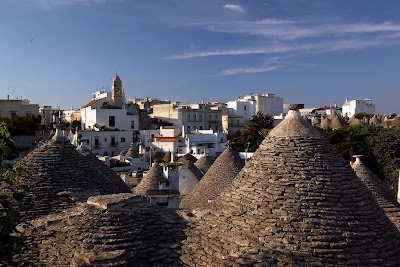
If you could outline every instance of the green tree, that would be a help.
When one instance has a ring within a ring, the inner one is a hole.
[[[71,128],[76,129],[77,126],[79,131],[80,129],[81,131],[81,121],[74,120],[74,122],[73,120],[70,126]]]
[[[400,129],[386,129],[382,127],[374,125],[366,127],[349,125],[336,130],[328,129],[321,129],[317,128],[327,139],[333,146],[335,146],[345,159],[350,161],[350,150],[353,146],[354,153],[363,155],[363,161],[366,166],[386,183],[391,188],[393,192],[397,192],[398,178],[398,174],[397,170],[400,169]]]
[[[364,117],[368,117],[368,114],[365,112],[359,112],[354,115],[357,119],[363,119]]]
[[[241,132],[239,139],[242,147],[246,148],[249,142],[249,151],[255,151],[259,146],[269,132],[273,127],[274,117],[267,114],[263,114],[262,112],[257,112],[252,118],[249,122],[247,122],[245,126],[245,130]]]
[[[21,168],[17,168],[13,169],[12,166],[5,164],[3,160],[5,156],[11,157],[13,153],[8,144],[13,141],[10,138],[10,134],[5,123],[4,122],[0,124],[0,171],[2,188],[8,188],[3,190],[0,196],[0,265],[6,262],[9,264],[14,264],[13,260],[13,256],[19,247],[21,239],[18,235],[17,225],[21,224],[21,217],[18,208],[23,197],[23,192],[28,191],[28,187],[25,185],[14,186],[14,179],[26,171]]]

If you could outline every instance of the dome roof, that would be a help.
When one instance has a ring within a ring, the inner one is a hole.
[[[361,160],[359,155],[353,155],[356,159],[355,163],[353,163],[352,167],[356,172],[357,176],[362,180],[375,197],[378,203],[384,210],[389,219],[393,222],[400,231],[400,205],[397,201],[397,199],[388,186],[367,167]]]
[[[162,167],[160,166],[158,162],[155,162],[151,169],[147,173],[136,187],[132,189],[133,193],[137,195],[145,196],[146,195],[146,191],[151,190],[158,190],[160,181],[164,179]]]
[[[23,200],[25,211],[34,216],[46,215],[50,213],[62,210],[69,206],[75,205],[73,200],[85,201],[88,196],[93,195],[118,193],[131,192],[119,176],[98,159],[89,151],[81,148],[79,153],[75,147],[60,135],[57,134],[45,144],[29,153],[16,164],[15,167],[21,167],[26,170],[28,174],[24,174],[14,181],[16,185],[24,184],[29,186],[29,190]]]
[[[240,157],[237,152],[230,147],[228,147],[215,161],[194,189],[183,198],[180,204],[180,209],[211,208],[211,202],[215,200],[219,194],[225,190],[232,182],[236,175],[240,172],[244,165],[244,161]]]
[[[205,174],[207,172],[214,162],[214,157],[206,155],[203,155],[196,161],[195,166]]]
[[[377,265],[400,266],[400,233],[387,217],[370,192],[335,148],[302,119],[298,111],[290,110],[288,116],[276,127],[271,131],[250,160],[229,186],[213,203],[211,208],[190,222],[192,226],[183,245],[184,263],[189,265],[194,262],[199,265],[269,265],[284,264],[306,266],[318,265],[323,266],[342,266],[347,265],[358,266]]]
[[[179,158],[176,162],[179,163],[183,163],[187,160],[188,160],[194,163],[197,161],[197,158],[192,155],[193,154],[188,153],[184,155]]]
[[[40,266],[181,266],[178,251],[181,247],[180,243],[185,237],[183,230],[185,225],[182,219],[174,211],[149,204],[139,197],[131,194],[115,194],[90,197],[87,202],[58,214],[52,214],[32,221],[32,230],[24,234],[29,240],[27,250],[24,254],[20,255],[20,259],[27,255],[37,260]]]

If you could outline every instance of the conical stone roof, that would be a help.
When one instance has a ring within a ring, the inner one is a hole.
[[[350,125],[356,125],[365,126],[364,122],[363,122],[355,117],[356,116],[354,116],[350,118],[348,122]]]
[[[388,186],[367,167],[361,160],[359,155],[353,155],[356,159],[355,163],[353,163],[352,167],[356,172],[357,176],[362,180],[375,197],[378,203],[383,209],[388,217],[396,226],[400,231],[400,205],[397,201],[397,199]]]
[[[202,155],[195,164],[196,167],[205,174],[207,172],[214,162],[214,157],[206,155]]]
[[[400,127],[400,117],[398,116],[396,116],[392,121],[391,126],[394,127]]]
[[[122,150],[119,154],[119,156],[125,156],[127,152],[127,150]]]
[[[30,191],[26,193],[23,202],[25,211],[34,216],[46,215],[52,212],[58,211],[74,205],[74,200],[83,201],[90,195],[108,194],[130,192],[130,190],[117,174],[100,161],[91,153],[83,152],[78,152],[74,146],[64,138],[56,135],[45,144],[29,153],[16,164],[16,167],[21,167],[26,170],[29,174],[24,174],[14,182],[17,185],[23,184],[29,186]]]
[[[298,111],[290,110],[284,121],[272,130],[255,153],[251,160],[236,177],[231,185],[214,201],[211,209],[191,222],[192,226],[183,245],[182,260],[187,264],[223,266],[236,265],[272,265],[285,263],[303,266],[368,266],[399,266],[400,239],[399,232],[386,216],[371,193],[337,151],[312,127],[302,120]]]
[[[162,159],[163,162],[165,163],[169,163],[171,160],[171,153],[169,150],[168,153],[167,151]]]
[[[138,146],[134,143],[131,143],[131,144],[128,150],[125,155],[125,157],[135,158],[139,158],[140,157],[139,150]]]
[[[151,190],[158,190],[160,181],[164,179],[162,166],[160,166],[158,162],[155,162],[151,169],[148,172],[143,178],[138,185],[134,188],[132,190],[135,195],[139,195],[144,196],[146,195],[146,191]]]
[[[24,234],[27,239],[25,253],[18,256],[20,263],[27,256],[37,259],[38,266],[182,266],[177,250],[179,250],[181,241],[185,238],[183,231],[185,224],[182,219],[172,210],[154,206],[131,194],[116,194],[91,197],[85,203],[76,207],[68,209],[61,213],[45,216],[31,222],[33,227]]]
[[[370,120],[369,123],[370,125],[374,124],[379,125],[381,124],[381,122],[375,114]]]
[[[180,204],[180,209],[211,208],[211,202],[215,200],[217,196],[227,188],[232,182],[235,177],[244,166],[244,161],[240,157],[237,152],[230,147],[228,147],[215,161],[211,167],[192,191],[183,198]]]
[[[192,155],[188,153],[179,158],[176,162],[180,163],[184,163],[184,161],[188,160],[194,163],[197,162],[197,158]]]

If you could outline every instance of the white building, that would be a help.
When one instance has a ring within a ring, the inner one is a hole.
[[[216,157],[226,149],[227,134],[220,132],[215,132],[212,130],[198,130],[183,137],[181,133],[181,129],[173,126],[166,126],[161,128],[158,130],[140,130],[139,138],[144,147],[152,147],[152,151],[158,150],[165,152],[171,152],[174,159],[175,159],[185,154],[189,153],[198,158],[205,154]]]
[[[205,104],[201,103],[201,104],[182,105],[170,104],[162,104],[153,106],[153,113],[151,116],[173,124],[176,127],[181,129],[182,134],[183,138],[186,134],[194,132],[198,130],[212,130],[216,132],[222,131],[222,111],[218,109],[213,108],[210,103]]]
[[[139,129],[139,123],[138,106],[133,104],[125,104],[125,94],[122,89],[122,83],[117,74],[112,81],[112,92],[103,92],[101,91],[93,93],[91,102],[81,108],[81,119],[82,129],[89,130],[97,130],[106,128],[110,129],[127,130],[135,130]]]
[[[283,112],[283,98],[275,97],[275,94],[257,94],[255,95],[246,95],[243,99],[239,98],[233,101],[227,102],[227,106],[229,110],[229,114],[228,115],[240,117],[243,117],[245,122],[251,120],[252,116],[258,112],[262,112],[263,114],[267,114],[271,116],[280,116]]]
[[[343,116],[347,116],[350,118],[356,114],[356,113],[363,112],[368,113],[366,114],[371,115],[375,114],[375,105],[373,104],[371,99],[357,100],[359,99],[348,101],[347,97],[346,99],[346,103],[343,104],[342,109],[342,114]]]
[[[71,143],[77,146],[80,139],[86,140],[88,146],[96,156],[116,156],[123,150],[127,150],[132,142],[136,142],[136,132],[139,128],[138,106],[130,103],[125,104],[125,95],[122,89],[122,83],[117,74],[112,81],[112,92],[104,92],[100,91],[92,94],[92,100],[88,104],[81,108],[81,121],[82,131],[78,131],[73,135],[70,136]]]
[[[129,146],[134,140],[134,135],[132,131],[78,131],[74,134],[70,134],[70,141],[73,145],[78,146],[80,140],[84,140],[86,143],[86,147],[91,150],[94,155],[99,156],[115,156],[119,154],[123,150],[128,150]]]

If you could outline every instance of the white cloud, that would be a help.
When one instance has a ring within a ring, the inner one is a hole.
[[[292,52],[298,52],[300,51],[307,52],[307,51],[315,53],[316,52],[320,53],[333,51],[361,49],[366,47],[379,46],[383,45],[387,43],[383,40],[367,40],[357,39],[349,40],[341,40],[317,42],[313,42],[301,44],[282,45],[264,46],[265,47],[251,48],[232,49],[224,50],[215,50],[196,52],[191,52],[182,54],[174,55],[164,58],[168,60],[183,59],[197,58],[201,57],[222,56],[249,55],[254,54],[280,54]]]
[[[240,5],[227,4],[223,6],[224,8],[232,10],[236,12],[242,13],[246,13],[245,12],[244,8]]]
[[[319,37],[331,35],[358,34],[363,34],[385,32],[400,32],[400,24],[390,23],[392,22],[376,23],[358,23],[334,25],[326,25],[310,21],[295,21],[271,19],[263,19],[265,20],[253,21],[235,21],[215,23],[210,23],[206,25],[203,25],[203,28],[209,31],[220,32],[235,34],[244,34],[261,36],[275,38],[279,38],[283,40],[296,39],[315,37]]]
[[[263,72],[267,72],[275,70],[279,68],[279,66],[272,66],[268,67],[257,68],[253,67],[247,68],[242,68],[226,69],[219,73],[219,76],[233,75],[240,74],[259,73]]]
[[[31,0],[34,4],[38,5],[42,8],[48,10],[64,6],[73,5],[94,5],[103,4],[107,2],[114,2],[123,1],[121,0]]]

